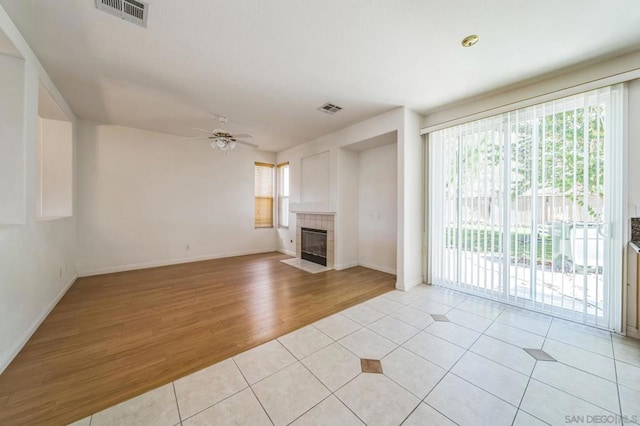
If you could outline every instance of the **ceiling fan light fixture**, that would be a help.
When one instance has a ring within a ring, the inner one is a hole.
[[[479,36],[474,34],[475,35],[470,35],[464,38],[461,43],[463,47],[471,47],[475,45],[479,40]]]

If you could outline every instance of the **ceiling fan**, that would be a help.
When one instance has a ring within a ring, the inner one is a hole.
[[[207,130],[199,128],[194,128],[192,129],[208,134],[205,136],[201,136],[186,138],[184,139],[208,139],[212,148],[222,150],[225,154],[229,151],[232,150],[239,144],[253,148],[257,148],[259,146],[257,145],[240,139],[245,138],[253,138],[250,134],[242,133],[244,134],[233,134],[226,130],[225,131],[225,126],[228,120],[225,116],[216,116],[220,124],[220,127],[212,130]]]

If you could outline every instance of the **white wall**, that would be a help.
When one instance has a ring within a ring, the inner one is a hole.
[[[638,167],[640,159],[640,80],[639,78],[628,83],[628,117],[627,121],[628,125],[628,191],[629,217],[640,217],[640,167]]]
[[[41,219],[48,219],[73,216],[73,176],[72,172],[73,150],[73,127],[71,122],[47,119],[39,117],[39,153],[40,165],[39,188],[39,209],[38,214]]]
[[[358,193],[359,187],[358,183],[359,157],[357,152],[350,151],[340,148],[337,152],[337,173],[338,209],[335,219],[335,231],[334,238],[337,243],[335,255],[335,261],[336,269],[342,269],[359,265],[358,244],[359,234],[358,219],[359,197]]]
[[[75,123],[75,117],[27,44],[0,6],[0,27],[15,46],[25,60],[23,80],[16,76],[14,84],[19,87],[24,81],[24,94],[22,100],[24,107],[24,118],[17,118],[24,127],[24,171],[22,175],[25,201],[20,207],[23,225],[0,228],[0,373],[4,370],[75,279],[76,273],[76,219],[72,218],[41,222],[36,220],[38,188],[38,96],[40,80],[71,120]],[[20,144],[19,139],[11,142]],[[0,75],[5,75],[1,68]]]
[[[358,244],[358,263],[363,266],[396,274],[397,250],[397,143],[384,146],[365,150],[359,152],[358,170],[358,227],[359,231]]]
[[[275,154],[239,147],[225,155],[221,151],[212,149],[205,140],[185,140],[180,137],[131,128],[103,124],[80,120],[78,133],[79,265],[81,275],[131,269],[211,258],[272,251],[276,250],[276,233],[274,229],[254,229],[254,161],[275,163]]]
[[[340,153],[341,149],[394,131],[397,136],[398,155],[397,159],[398,181],[398,189],[396,205],[398,209],[397,226],[397,255],[396,264],[397,276],[396,287],[406,290],[422,282],[422,241],[424,230],[423,207],[424,193],[423,176],[423,142],[419,132],[421,116],[405,108],[398,108],[332,133],[305,144],[278,153],[278,163],[289,161],[291,174],[291,204],[300,203],[301,199],[300,170],[302,158],[318,153],[329,151],[329,209],[336,211],[336,268],[351,266],[357,262],[354,249],[351,244],[358,239],[358,227],[343,226],[352,216],[348,198],[340,195],[340,187],[352,188],[349,185],[349,154]],[[295,236],[296,226],[295,215],[291,214],[289,229],[278,229],[278,250],[290,254],[295,254]]]
[[[24,134],[24,92],[25,64],[23,59],[0,54],[0,193],[0,226],[25,224],[25,163]]]

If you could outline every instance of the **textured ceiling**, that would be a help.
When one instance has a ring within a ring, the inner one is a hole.
[[[191,127],[216,127],[211,117],[212,112],[230,117],[230,130],[252,133],[260,149],[279,150],[304,142],[401,105],[423,112],[454,101],[488,92],[547,72],[609,54],[640,47],[640,2],[636,0],[473,0],[182,0],[147,0],[151,7],[147,30],[96,10],[94,0],[0,0],[78,117],[187,136],[196,134]],[[331,117],[315,109],[329,100],[345,109]],[[467,50],[459,46],[462,38],[473,32],[481,36],[479,44]]]

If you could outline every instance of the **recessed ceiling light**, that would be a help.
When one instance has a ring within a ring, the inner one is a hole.
[[[463,47],[470,47],[476,44],[479,40],[479,36],[477,35],[469,35],[463,39],[461,43]]]

